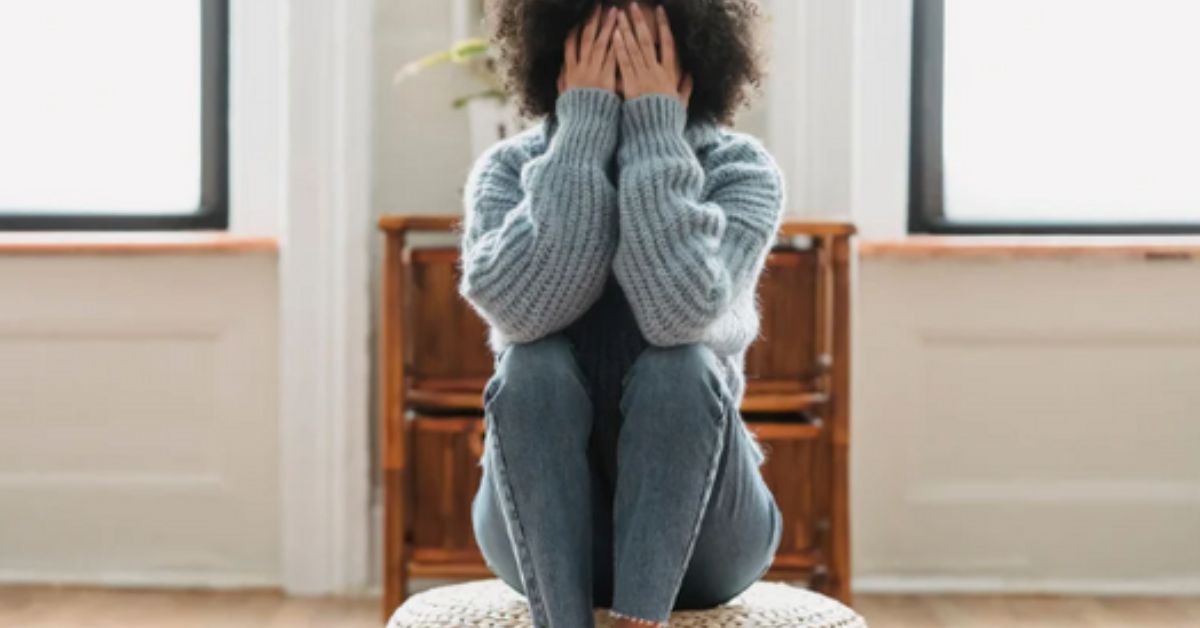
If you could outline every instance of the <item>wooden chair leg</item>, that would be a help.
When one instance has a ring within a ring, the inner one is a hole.
[[[831,524],[833,540],[830,559],[832,595],[847,606],[852,604],[849,493],[850,402],[851,396],[851,348],[850,344],[852,251],[848,237],[836,239],[833,250],[836,273],[834,284],[834,312],[835,320],[834,341],[833,386],[837,393],[834,403],[832,502]]]
[[[384,503],[383,593],[382,610],[385,623],[406,598],[408,581],[407,538],[407,431],[408,427],[405,417],[405,380],[403,306],[406,278],[402,258],[405,237],[403,231],[388,233],[382,281],[380,352],[381,362],[380,375],[381,457]]]
[[[382,609],[385,622],[404,601],[407,596],[408,577],[404,541],[402,475],[398,470],[385,471],[384,484],[385,501],[384,512],[384,585]]]

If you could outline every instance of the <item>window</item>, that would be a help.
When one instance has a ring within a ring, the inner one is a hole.
[[[915,0],[910,198],[910,231],[941,233],[1165,233],[1200,230],[1200,38],[1194,34],[1200,22],[1200,2],[1186,0]]]
[[[227,0],[0,0],[0,74],[4,83],[0,107],[0,229],[154,229],[225,228],[227,224]]]

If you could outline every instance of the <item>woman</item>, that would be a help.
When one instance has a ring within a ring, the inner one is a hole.
[[[767,571],[780,540],[781,514],[758,469],[765,456],[738,413],[744,390],[744,353],[760,330],[754,289],[779,225],[784,193],[778,166],[758,142],[725,126],[760,74],[754,47],[756,8],[752,0],[662,0],[662,5],[586,0],[492,0],[494,35],[526,114],[545,117],[542,123],[493,147],[474,165],[466,186],[460,291],[487,322],[496,367],[483,392],[487,428],[482,481],[472,505],[475,535],[491,571],[527,598],[536,626],[592,627],[594,607],[608,608],[617,626],[663,626],[672,610],[719,606],[743,591]]]

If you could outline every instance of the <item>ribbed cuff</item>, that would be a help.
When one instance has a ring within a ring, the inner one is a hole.
[[[625,102],[623,106],[621,129],[622,140],[619,157],[622,164],[637,160],[659,156],[691,156],[691,149],[684,135],[688,117],[687,110],[678,98],[664,94],[648,94]]]
[[[558,122],[554,140],[560,153],[572,161],[590,161],[603,162],[612,156],[617,147],[621,100],[614,92],[598,88],[572,88],[560,94],[555,103],[555,114]]]

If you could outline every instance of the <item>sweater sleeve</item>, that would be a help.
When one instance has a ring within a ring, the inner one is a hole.
[[[730,311],[739,295],[755,286],[780,225],[784,194],[782,178],[773,159],[757,141],[743,134],[728,133],[701,163],[683,133],[687,120],[687,110],[672,96],[649,94],[623,104],[621,144],[616,155],[621,169],[619,185],[619,240],[612,267],[627,296],[643,334],[651,344],[663,346],[701,342],[709,328],[724,315],[747,315]]]
[[[616,190],[606,175],[606,166],[616,150],[621,100],[613,92],[583,87],[564,92],[555,103],[558,126],[543,154],[528,159],[519,146],[499,144],[477,160],[464,189],[464,220],[459,291],[488,322],[513,342],[530,342],[570,325],[599,297],[608,274],[615,247]]]

